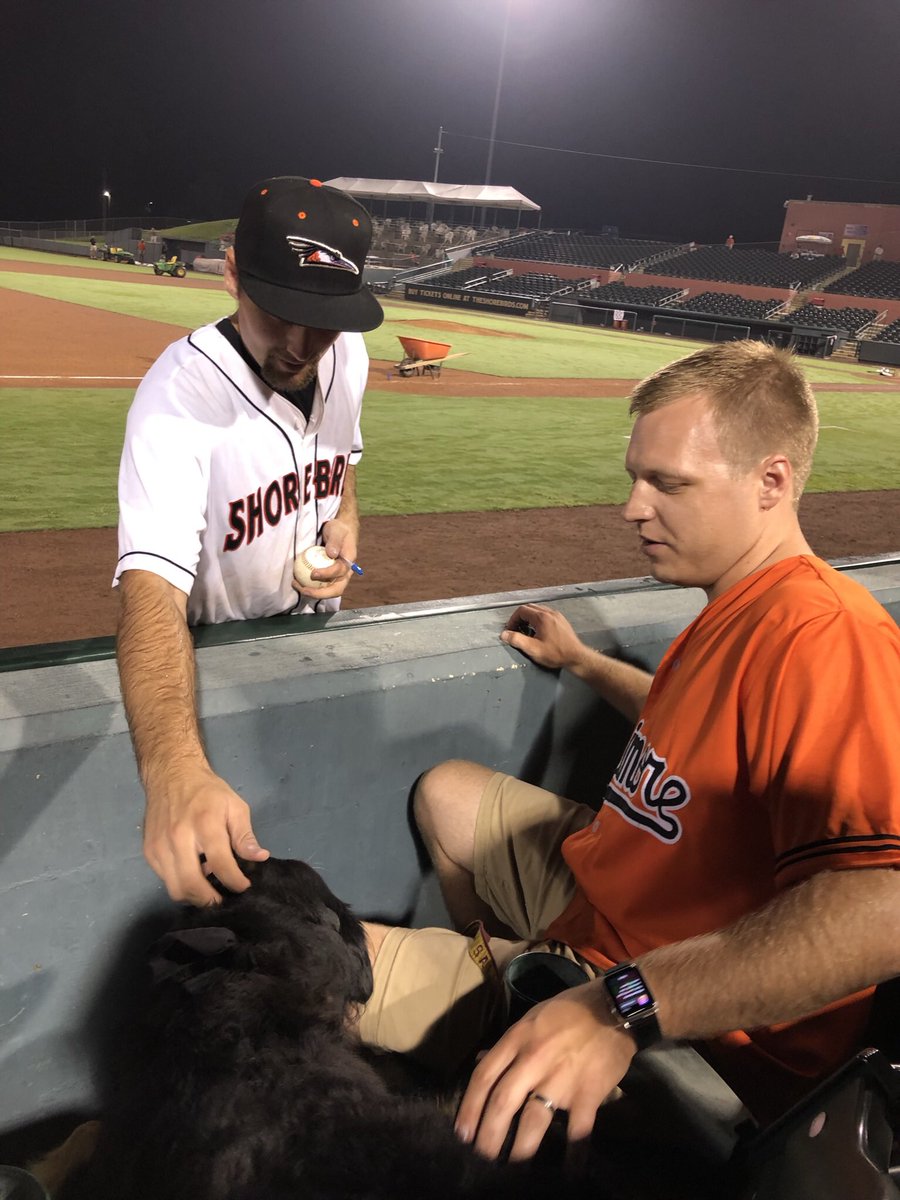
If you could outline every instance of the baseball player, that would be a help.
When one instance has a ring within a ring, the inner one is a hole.
[[[119,476],[119,556],[114,582],[120,589],[118,657],[124,699],[146,796],[145,854],[174,898],[213,903],[215,895],[201,872],[201,855],[222,882],[238,891],[247,885],[231,851],[250,859],[266,857],[252,834],[248,806],[209,766],[200,741],[194,698],[194,659],[188,625],[336,609],[350,579],[359,535],[355,472],[361,454],[360,411],[368,364],[362,333],[381,324],[383,311],[361,279],[372,230],[368,213],[352,198],[315,180],[284,177],[262,181],[248,194],[225,266],[225,287],[236,303],[235,315],[195,331],[167,349],[142,380],[129,413]],[[293,581],[293,559],[313,543],[323,544],[335,564],[313,573],[324,585],[304,590]]]

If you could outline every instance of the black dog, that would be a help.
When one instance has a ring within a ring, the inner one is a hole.
[[[225,893],[221,907],[187,910],[175,928],[156,943],[151,953],[152,975],[118,1056],[117,1079],[106,1096],[99,1144],[89,1167],[65,1186],[63,1200],[350,1200],[357,1198],[544,1197],[563,1180],[532,1164],[495,1165],[482,1160],[454,1137],[450,1118],[428,1101],[395,1096],[363,1057],[350,1030],[355,1008],[369,997],[372,979],[362,926],[313,869],[302,862],[272,860],[242,864],[253,886],[241,895]]]

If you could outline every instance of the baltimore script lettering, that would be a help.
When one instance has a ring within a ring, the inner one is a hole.
[[[674,774],[667,774],[668,762],[655,754],[648,740],[643,733],[643,721],[640,721],[634,730],[604,795],[604,802],[615,808],[627,820],[665,842],[672,843],[680,839],[682,832],[681,822],[670,810],[681,808],[691,800],[690,788],[685,780]]]

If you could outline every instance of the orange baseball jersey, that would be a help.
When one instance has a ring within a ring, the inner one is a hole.
[[[641,716],[609,784],[596,821],[564,842],[563,853],[579,886],[573,901],[548,932],[603,967],[652,949],[720,928],[769,902],[780,890],[822,870],[900,866],[900,630],[865,588],[814,557],[800,555],[750,575],[706,607],[672,645],[660,664]],[[772,1070],[781,1076],[782,1092],[829,1071],[858,1047],[868,1010],[868,993],[799,1023],[719,1039],[717,1063],[748,1104],[773,1085]]]

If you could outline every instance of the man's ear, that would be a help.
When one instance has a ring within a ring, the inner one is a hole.
[[[238,277],[235,258],[233,247],[229,247],[226,251],[224,274],[224,280],[226,289],[231,297],[237,302],[239,293],[239,288]]]
[[[771,510],[785,500],[789,503],[793,503],[793,471],[791,463],[786,456],[779,454],[770,456],[760,464],[760,508],[764,511]]]

